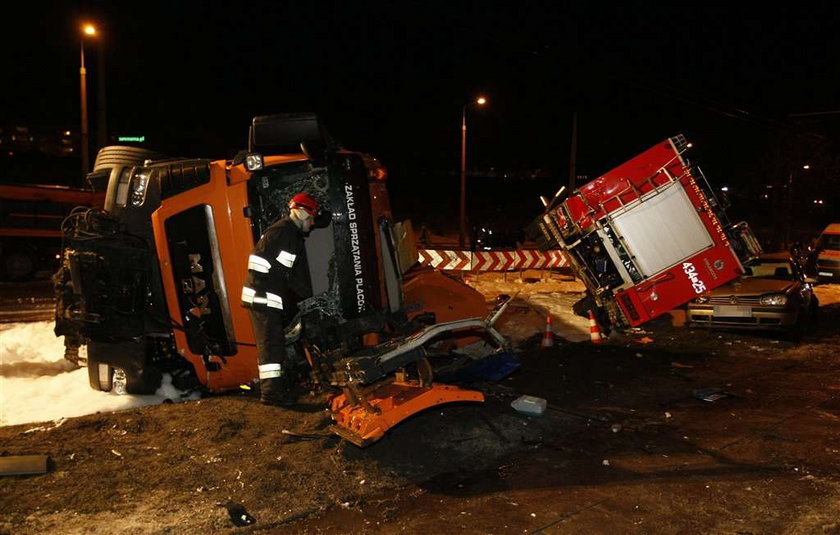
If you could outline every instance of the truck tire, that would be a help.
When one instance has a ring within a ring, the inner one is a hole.
[[[120,166],[132,166],[141,165],[147,160],[151,160],[155,161],[169,159],[169,157],[151,150],[137,147],[116,145],[103,147],[98,153],[95,160],[93,170],[94,172]]]

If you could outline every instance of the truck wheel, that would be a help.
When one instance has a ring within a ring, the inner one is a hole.
[[[26,280],[31,279],[35,271],[35,262],[33,256],[29,253],[25,251],[7,251],[2,257],[2,269],[4,277],[10,280]]]
[[[121,166],[132,166],[141,165],[147,160],[162,160],[169,159],[169,157],[151,150],[137,147],[127,146],[107,146],[100,149],[95,160],[93,170],[95,172],[104,169]]]

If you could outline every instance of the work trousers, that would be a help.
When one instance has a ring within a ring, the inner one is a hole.
[[[293,364],[288,361],[285,344],[284,325],[284,315],[282,311],[269,308],[261,310],[251,308],[249,311],[257,345],[261,402],[268,404],[274,404],[287,401],[290,396],[294,381]]]

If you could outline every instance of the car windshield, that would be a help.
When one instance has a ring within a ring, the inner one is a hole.
[[[820,238],[818,246],[823,249],[840,250],[840,234],[823,234]]]
[[[778,261],[760,261],[745,268],[746,269],[745,278],[757,277],[766,278],[770,278],[780,280],[793,280],[793,272],[790,263]]]

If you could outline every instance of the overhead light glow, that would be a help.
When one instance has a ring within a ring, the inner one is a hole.
[[[482,96],[477,98],[476,103],[479,105],[483,105],[487,103],[487,99],[484,97]]]
[[[85,24],[83,28],[83,32],[87,35],[91,35],[91,36],[96,34],[96,28],[91,24]]]

